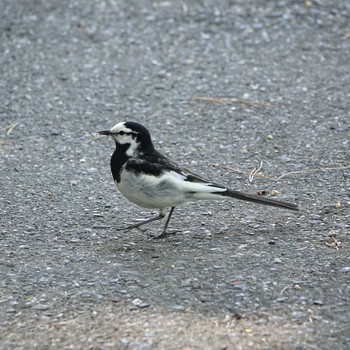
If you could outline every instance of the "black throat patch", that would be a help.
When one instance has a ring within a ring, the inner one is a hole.
[[[116,144],[116,148],[111,158],[111,162],[110,162],[112,174],[114,179],[118,184],[120,181],[120,174],[122,167],[126,162],[128,160],[128,156],[126,154],[127,149],[130,147],[130,144],[125,144],[121,145],[117,143]]]

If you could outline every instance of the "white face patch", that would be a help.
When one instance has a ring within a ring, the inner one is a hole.
[[[138,143],[133,139],[132,141],[131,139],[130,145],[126,152],[126,155],[130,157],[135,157],[137,154],[137,149],[140,143]]]
[[[127,149],[126,154],[131,157],[135,156],[136,154],[137,149],[140,143],[136,141],[136,139],[137,133],[129,128],[126,127],[124,122],[121,122],[112,127],[110,130],[112,138],[118,143],[122,145],[125,144],[130,144],[130,147]]]

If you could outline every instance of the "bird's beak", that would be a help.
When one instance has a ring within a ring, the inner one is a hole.
[[[112,133],[108,130],[102,130],[104,131],[99,131],[98,134],[108,136],[112,135]]]

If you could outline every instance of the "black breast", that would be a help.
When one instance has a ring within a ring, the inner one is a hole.
[[[116,148],[111,158],[111,162],[110,162],[112,174],[114,179],[114,181],[120,182],[120,174],[122,167],[128,159],[128,157],[126,154],[127,149],[129,148],[130,144],[125,144],[121,145],[117,143],[116,144]]]

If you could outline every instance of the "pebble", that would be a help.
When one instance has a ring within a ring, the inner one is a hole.
[[[5,311],[7,313],[16,313],[16,310],[14,308],[10,308]]]
[[[44,311],[50,309],[50,306],[46,304],[36,304],[38,305],[34,305],[32,308],[32,309],[37,310]]]
[[[300,311],[294,311],[296,312],[292,312],[291,316],[295,319],[301,319],[306,317],[308,315],[304,312]]]
[[[288,300],[288,298],[286,297],[280,297],[275,300],[278,302],[284,302]]]
[[[141,299],[137,298],[131,301],[133,302],[131,302],[133,305],[138,307],[139,308],[145,308],[150,306],[150,304],[142,301]]]
[[[181,305],[176,305],[172,306],[172,309],[176,311],[183,311],[187,308],[185,306]]]

